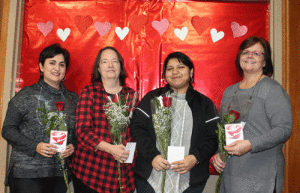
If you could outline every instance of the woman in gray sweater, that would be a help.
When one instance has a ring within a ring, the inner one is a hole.
[[[63,157],[67,158],[73,154],[76,141],[74,128],[75,122],[75,114],[78,97],[76,94],[67,90],[62,82],[65,78],[65,74],[69,64],[69,52],[58,44],[53,44],[42,51],[39,58],[39,67],[41,75],[38,83],[25,87],[20,91],[10,100],[2,130],[2,135],[12,147],[12,151],[10,159],[9,171],[7,175],[6,183],[10,185],[10,192],[15,193],[43,193],[47,192],[60,193],[66,193],[66,187],[60,162],[57,156],[57,146],[49,143],[49,137],[46,133],[46,128],[43,123],[43,118],[39,109],[45,107],[48,111],[53,110],[57,110],[56,103],[64,104],[64,108],[60,109],[66,117],[64,120],[68,130],[67,145],[66,150],[61,153]],[[65,159],[66,166],[69,161]]]
[[[213,164],[218,172],[223,172],[220,193],[278,193],[282,192],[284,179],[284,156],[282,150],[284,142],[290,137],[292,130],[292,110],[289,97],[284,89],[274,80],[269,77],[273,75],[273,67],[271,59],[271,51],[269,43],[261,37],[249,37],[240,45],[236,61],[236,65],[238,70],[243,77],[242,81],[231,86],[225,90],[222,101],[220,111],[221,118],[231,110],[239,111],[241,115],[238,121],[246,122],[245,126],[243,130],[244,136],[244,140],[235,141],[224,148],[230,155],[225,164],[221,159],[219,153],[214,157]]]

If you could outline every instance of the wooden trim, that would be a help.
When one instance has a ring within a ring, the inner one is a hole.
[[[288,30],[289,26],[288,21],[288,4],[287,0],[282,0],[282,85],[285,90],[289,93],[289,83],[288,79],[289,79],[288,73],[289,75],[288,62],[288,53],[289,53],[288,49],[289,49],[287,45],[289,41],[288,36]],[[286,164],[285,169],[285,177],[283,193],[288,193],[289,191],[288,183],[289,175],[289,169],[288,164]],[[285,162],[289,164],[289,150],[288,152],[289,141],[287,141],[284,146],[283,150],[285,157]]]
[[[0,3],[1,10],[0,15],[0,40],[1,38],[0,45],[0,96],[1,100],[0,101],[0,108],[2,111],[7,104],[5,104],[6,102],[4,93],[5,81],[5,75],[7,64],[6,66],[7,46],[7,41],[8,31],[9,19],[10,1],[8,0],[1,0]],[[0,137],[0,159],[2,160],[0,163],[0,173],[4,175],[0,175],[0,192],[5,192],[5,187],[4,183],[6,170],[6,163],[7,147],[7,143],[4,139]],[[4,114],[0,112],[0,122],[1,126],[3,124]]]

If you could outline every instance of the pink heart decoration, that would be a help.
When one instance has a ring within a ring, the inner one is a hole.
[[[229,135],[236,139],[237,139],[239,138],[241,134],[242,128],[240,125],[234,125],[227,127],[228,133]]]
[[[96,30],[102,38],[102,36],[103,36],[110,31],[111,27],[111,24],[109,22],[105,22],[103,25],[101,22],[95,22],[94,26]]]
[[[231,23],[231,27],[233,34],[233,36],[234,38],[243,36],[244,35],[247,33],[248,29],[245,25],[240,26],[237,22],[233,22]]]
[[[58,144],[62,145],[63,143],[66,139],[66,134],[61,132],[54,132],[52,133],[52,137]]]
[[[160,21],[153,21],[152,23],[152,27],[157,30],[160,34],[161,35],[168,29],[169,23],[168,19],[163,19]]]
[[[53,22],[51,21],[49,21],[46,23],[41,22],[37,24],[38,29],[42,32],[45,37],[52,31],[53,27]]]

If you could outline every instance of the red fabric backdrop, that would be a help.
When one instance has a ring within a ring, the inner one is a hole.
[[[234,62],[238,48],[241,42],[248,37],[254,35],[268,39],[269,25],[268,3],[257,3],[250,2],[246,3],[204,2],[176,2],[152,0],[129,0],[125,1],[117,0],[88,1],[34,0],[26,0],[25,6],[23,40],[21,58],[21,63],[18,67],[19,74],[16,91],[37,81],[39,77],[38,58],[42,49],[50,44],[57,43],[68,49],[71,55],[70,67],[67,72],[65,84],[67,88],[79,94],[81,89],[90,83],[90,75],[94,61],[99,50],[107,45],[117,48],[124,58],[125,66],[128,76],[126,83],[134,89],[140,92],[140,97],[144,96],[150,90],[163,86],[162,71],[163,61],[170,52],[180,51],[188,55],[195,64],[195,89],[211,98],[218,108],[219,107],[224,90],[241,79],[237,73]]]

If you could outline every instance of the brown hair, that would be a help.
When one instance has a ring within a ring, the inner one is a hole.
[[[114,51],[117,55],[120,65],[120,73],[119,77],[120,85],[123,86],[124,86],[126,77],[126,72],[124,68],[124,62],[122,57],[120,53],[113,47],[108,46],[106,47],[101,49],[98,53],[95,61],[94,64],[91,76],[91,82],[93,83],[97,82],[101,82],[102,83],[101,75],[98,69],[99,68],[99,64],[101,59],[101,55],[105,50],[110,49]]]

